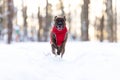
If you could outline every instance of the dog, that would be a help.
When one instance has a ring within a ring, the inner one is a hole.
[[[66,20],[65,16],[55,16],[54,19],[54,24],[51,31],[50,36],[51,41],[52,53],[55,55],[60,55],[61,57],[62,58],[65,51],[65,46],[67,41],[68,35],[68,31],[66,25]],[[56,51],[58,52],[55,52]]]

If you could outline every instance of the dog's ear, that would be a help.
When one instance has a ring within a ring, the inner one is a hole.
[[[54,19],[55,22],[57,17],[57,16],[55,16]]]
[[[66,22],[66,17],[64,15],[64,19]]]

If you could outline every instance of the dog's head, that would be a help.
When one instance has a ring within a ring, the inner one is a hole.
[[[66,20],[65,16],[55,16],[54,21],[55,21],[55,25],[58,30],[62,30],[65,26],[65,22]]]

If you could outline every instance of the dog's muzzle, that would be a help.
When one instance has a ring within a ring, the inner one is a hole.
[[[61,25],[57,25],[57,29],[59,30],[62,30],[63,28],[63,26]]]
[[[58,30],[62,30],[64,26],[63,27],[63,22],[58,22],[57,24],[57,28]]]

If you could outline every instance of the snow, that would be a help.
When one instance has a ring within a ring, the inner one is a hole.
[[[66,49],[66,51],[62,59],[59,57],[55,57],[51,52],[51,48],[49,42],[29,42],[25,43],[12,43],[11,45],[3,44],[5,43],[0,43],[0,80],[120,80],[120,43],[111,43],[103,42],[105,43],[95,42],[67,42]]]

